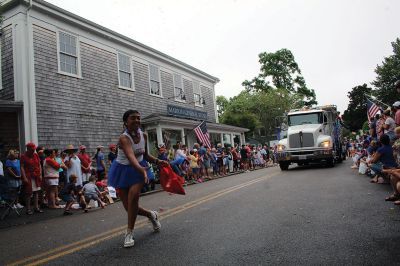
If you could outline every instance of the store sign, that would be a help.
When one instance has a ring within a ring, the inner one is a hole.
[[[207,120],[207,112],[198,111],[198,110],[186,108],[178,106],[171,105],[167,105],[167,111],[168,115],[184,118],[196,119],[199,120]]]

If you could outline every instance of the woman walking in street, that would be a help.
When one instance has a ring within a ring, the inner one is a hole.
[[[147,161],[164,165],[168,164],[166,161],[160,160],[152,156],[148,153],[147,140],[147,135],[142,132],[140,128],[140,123],[141,117],[139,112],[134,110],[129,110],[124,113],[123,118],[124,131],[119,138],[117,157],[111,165],[108,176],[109,185],[119,190],[119,195],[128,214],[128,225],[126,235],[125,233],[124,247],[130,247],[134,245],[134,240],[133,231],[137,215],[146,216],[152,223],[154,231],[159,231],[161,227],[158,217],[157,211],[150,211],[139,207],[139,198],[140,192],[144,184],[148,183],[151,172],[147,166]]]

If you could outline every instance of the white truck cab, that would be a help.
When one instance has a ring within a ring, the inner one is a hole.
[[[341,161],[341,130],[336,106],[332,105],[321,106],[308,109],[292,110],[287,114],[287,122],[288,124],[287,137],[279,141],[278,148],[278,162],[282,170],[287,170],[291,163],[295,163],[302,165],[312,162],[324,162],[330,166],[334,166],[336,160]]]

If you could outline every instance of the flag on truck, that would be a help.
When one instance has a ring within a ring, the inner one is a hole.
[[[371,118],[373,119],[377,113],[381,110],[381,108],[375,104],[375,103],[368,99],[367,100],[367,113],[368,121],[371,122]]]
[[[211,148],[210,138],[209,134],[207,130],[206,122],[204,121],[203,120],[195,129],[194,127],[194,131],[199,141],[203,143],[206,146],[210,148]]]

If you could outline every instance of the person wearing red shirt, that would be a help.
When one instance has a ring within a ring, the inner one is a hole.
[[[91,175],[91,167],[92,161],[90,156],[86,152],[86,146],[82,145],[79,148],[80,152],[77,156],[81,162],[82,178],[82,180],[83,184],[87,183]]]
[[[27,211],[25,212],[29,215],[33,214],[31,207],[31,196],[33,195],[34,212],[43,213],[43,211],[39,208],[38,199],[38,194],[41,190],[42,176],[41,170],[40,159],[37,153],[35,152],[36,146],[34,143],[30,142],[26,144],[27,151],[21,156],[20,164],[21,162],[21,169],[22,179],[24,184],[26,196],[25,201],[26,199],[26,205]]]

